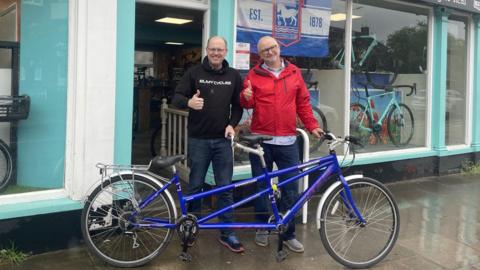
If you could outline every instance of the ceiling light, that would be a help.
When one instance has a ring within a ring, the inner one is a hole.
[[[184,45],[184,43],[178,42],[165,42],[165,44],[170,45]]]
[[[330,20],[333,21],[342,21],[346,20],[346,14],[344,13],[335,13],[330,16]],[[352,15],[352,19],[362,18],[361,17],[361,16],[356,15]]]
[[[172,17],[165,17],[160,19],[154,20],[157,22],[167,23],[174,24],[184,24],[194,21],[191,19],[180,18]]]

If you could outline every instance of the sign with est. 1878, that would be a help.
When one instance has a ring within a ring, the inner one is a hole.
[[[423,0],[421,1],[439,5],[440,5],[453,8],[462,10],[476,13],[480,13],[480,0]]]

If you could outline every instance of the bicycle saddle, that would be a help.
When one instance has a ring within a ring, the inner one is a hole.
[[[238,139],[242,142],[248,143],[246,144],[253,145],[258,144],[264,141],[271,140],[273,137],[269,135],[241,135]]]
[[[185,159],[185,155],[176,155],[172,156],[166,157],[157,156],[155,157],[151,160],[149,170],[155,171],[161,169],[174,165],[176,163]]]

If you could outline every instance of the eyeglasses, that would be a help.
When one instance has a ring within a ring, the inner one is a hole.
[[[261,50],[261,51],[259,52],[263,54],[268,52],[277,48],[278,47],[276,44],[272,46]]]
[[[226,49],[220,48],[207,48],[207,49],[209,52],[220,53],[224,52]]]

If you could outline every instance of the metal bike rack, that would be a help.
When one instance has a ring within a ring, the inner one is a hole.
[[[302,162],[307,162],[309,159],[309,149],[310,151],[309,142],[309,138],[307,133],[305,130],[297,128],[297,132],[301,135],[303,142],[303,158]],[[309,176],[307,175],[302,178],[301,183],[304,185],[299,185],[298,188],[300,194],[308,189],[309,181]],[[308,205],[308,201],[303,205],[302,210],[302,223],[305,224],[307,223]]]

